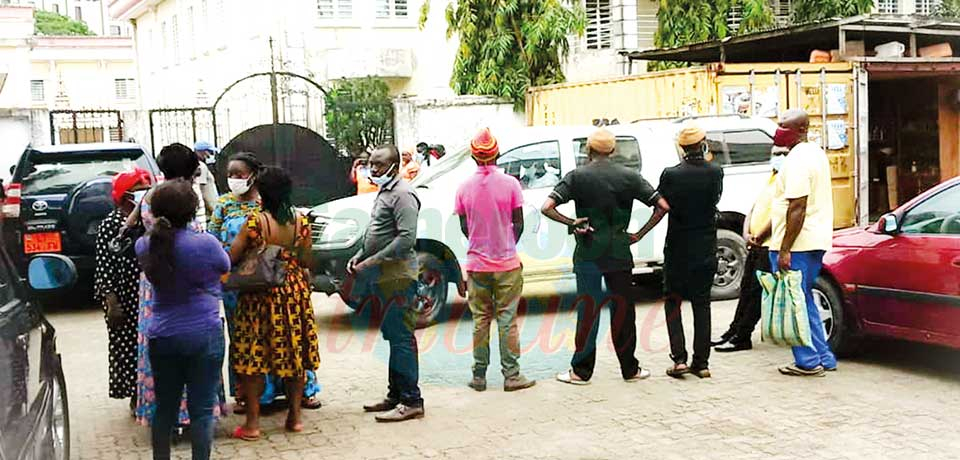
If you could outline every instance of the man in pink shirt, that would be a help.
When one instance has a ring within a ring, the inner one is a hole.
[[[490,361],[489,340],[491,322],[495,314],[498,326],[501,362],[505,391],[516,391],[532,387],[536,382],[521,376],[518,362],[520,351],[516,315],[523,286],[522,267],[515,247],[523,230],[522,197],[521,186],[515,178],[500,171],[495,164],[500,151],[497,142],[488,129],[484,129],[471,141],[471,153],[478,166],[476,174],[460,186],[456,196],[455,211],[460,217],[461,229],[469,241],[468,258],[466,265],[468,276],[468,301],[474,320],[473,348],[474,354],[473,378],[469,386],[477,391],[486,391],[486,371]]]

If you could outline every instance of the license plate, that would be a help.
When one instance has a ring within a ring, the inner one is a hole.
[[[24,234],[24,250],[25,254],[45,253],[54,252],[60,252],[62,248],[61,236],[59,232],[46,232],[42,233]]]

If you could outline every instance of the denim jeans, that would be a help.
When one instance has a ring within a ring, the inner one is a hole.
[[[491,322],[496,318],[499,337],[499,348],[502,374],[508,379],[520,374],[519,359],[520,355],[519,334],[516,322],[516,316],[523,288],[523,277],[521,267],[511,271],[501,272],[470,272],[468,279],[468,301],[474,324],[473,336],[474,376],[485,377],[490,360],[489,340]]]
[[[596,345],[599,328],[599,317],[603,306],[609,306],[612,338],[621,369],[622,377],[626,379],[635,376],[639,369],[639,363],[635,356],[635,350],[637,341],[635,299],[632,284],[632,275],[630,271],[602,272],[593,264],[586,263],[575,266],[578,297],[575,302],[577,310],[577,321],[575,341],[576,350],[571,361],[572,370],[579,378],[588,381],[592,378],[596,359]],[[605,279],[609,294],[604,291],[602,283]]]
[[[158,460],[170,459],[170,436],[177,419],[183,387],[187,386],[188,400],[188,410],[191,422],[192,459],[197,460],[208,460],[210,456],[214,434],[214,408],[218,401],[217,391],[220,381],[225,352],[224,336],[222,327],[212,331],[194,332],[167,337],[150,339],[150,360],[154,374],[157,404],[152,430],[153,459]]]
[[[371,271],[360,275],[357,280],[363,286],[358,286],[357,291],[363,293],[360,308],[369,308],[383,315],[380,329],[384,338],[389,344],[388,385],[387,399],[399,402],[409,407],[423,407],[423,401],[418,384],[419,377],[418,346],[415,335],[417,312],[414,308],[417,297],[417,281],[412,279],[382,279],[378,272]]]
[[[802,275],[802,287],[805,298],[813,343],[813,347],[806,347],[800,346],[792,348],[796,366],[809,370],[821,365],[825,368],[830,369],[837,367],[837,361],[827,341],[819,310],[813,298],[812,287],[822,268],[822,262],[825,251],[791,252],[791,269],[800,271]],[[770,261],[773,272],[779,271],[778,263],[779,251],[770,251]]]

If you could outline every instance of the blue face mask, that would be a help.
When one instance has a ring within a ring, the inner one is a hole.
[[[774,171],[780,171],[781,168],[785,159],[785,155],[776,155],[771,158],[770,163]]]
[[[371,182],[379,187],[385,185],[391,181],[393,177],[391,175],[397,164],[394,164],[383,174],[379,176],[373,176],[372,170],[368,169],[366,174]]]

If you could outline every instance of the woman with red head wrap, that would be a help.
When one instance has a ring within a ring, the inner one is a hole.
[[[108,333],[109,397],[116,399],[129,399],[132,409],[136,402],[136,386],[139,267],[130,241],[124,242],[116,238],[129,215],[154,181],[153,175],[141,168],[119,174],[114,178],[111,196],[116,207],[100,224],[96,241],[95,268],[95,297],[104,309]]]

